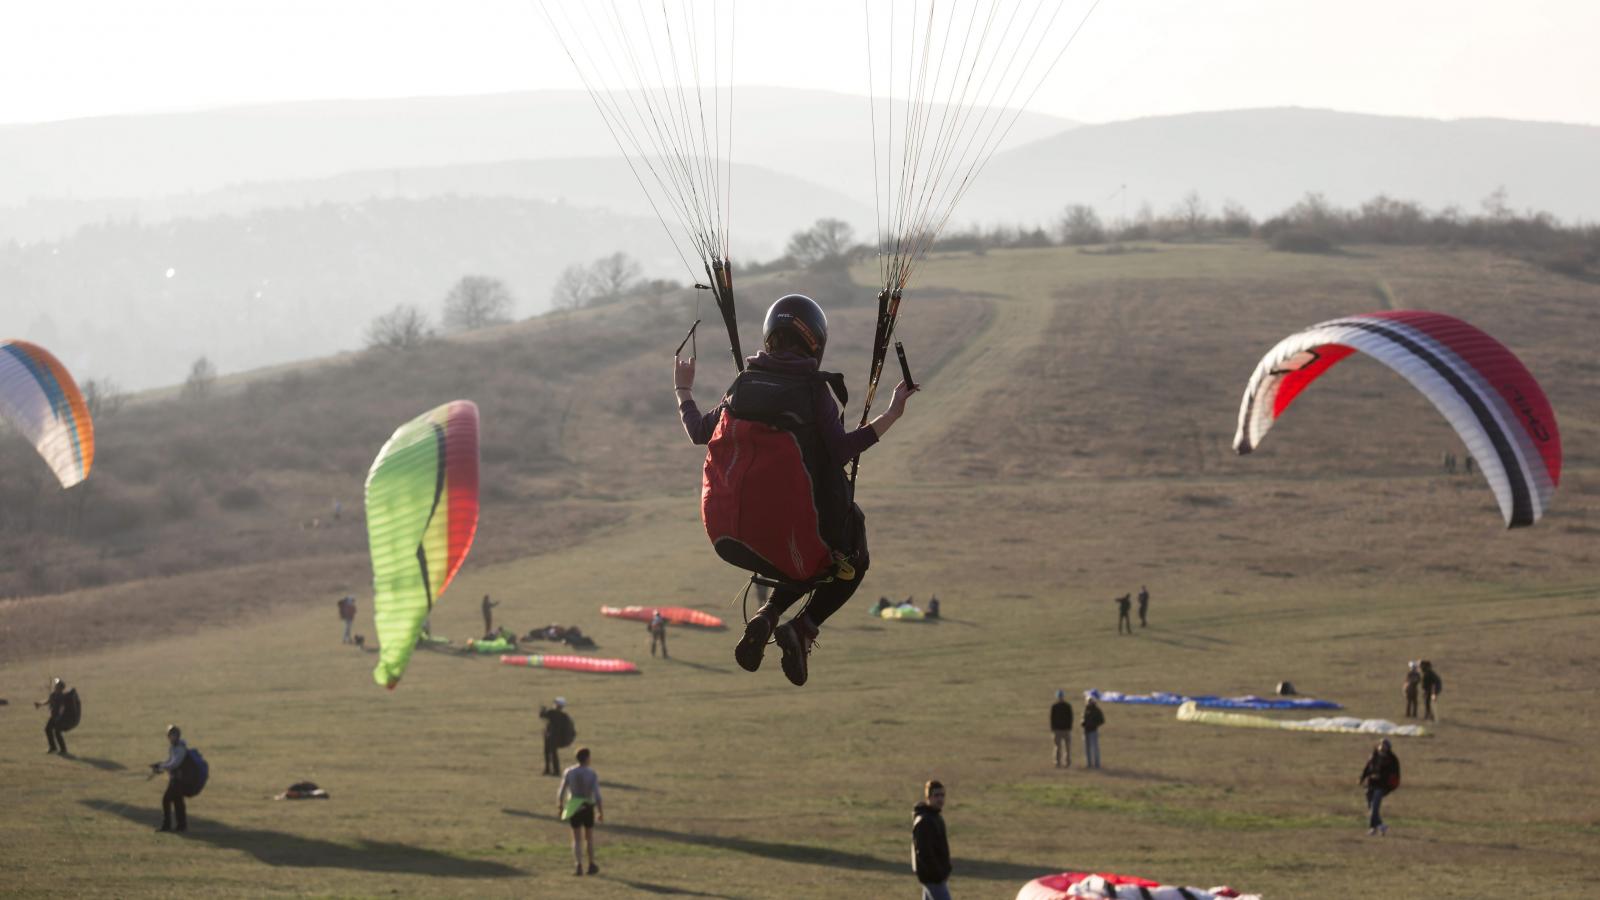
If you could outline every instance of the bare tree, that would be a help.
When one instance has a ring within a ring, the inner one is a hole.
[[[182,398],[192,401],[204,401],[213,393],[217,375],[216,367],[204,355],[192,362],[191,368],[182,389]]]
[[[366,331],[366,342],[369,349],[407,350],[420,346],[434,337],[434,331],[425,313],[416,306],[401,304],[372,320]]]
[[[82,386],[82,391],[91,419],[97,422],[110,418],[118,413],[124,405],[126,398],[118,385],[109,377],[87,379]]]
[[[595,261],[590,269],[590,279],[593,295],[588,302],[610,302],[618,300],[634,286],[642,274],[642,268],[640,264],[625,253],[619,251]]]
[[[1198,236],[1206,222],[1208,211],[1205,203],[1197,191],[1191,190],[1180,201],[1175,213],[1182,222],[1188,233],[1192,236]]]
[[[1255,225],[1254,217],[1242,204],[1230,199],[1225,202],[1220,215],[1223,231],[1230,236],[1239,237],[1247,237],[1253,232]]]
[[[558,278],[552,290],[552,306],[559,310],[575,310],[587,304],[595,295],[592,273],[589,268],[580,264],[573,264],[566,267]]]
[[[841,220],[823,217],[805,231],[795,233],[790,240],[785,253],[799,265],[809,267],[828,262],[835,262],[844,258],[854,242],[853,230],[849,224]]]
[[[1092,207],[1080,204],[1074,204],[1067,207],[1060,220],[1059,227],[1064,243],[1070,245],[1082,245],[1103,243],[1105,239],[1105,231],[1098,215]]]
[[[497,279],[485,276],[468,275],[454,285],[446,296],[443,304],[442,325],[445,332],[460,332],[510,323],[514,300],[505,284]]]

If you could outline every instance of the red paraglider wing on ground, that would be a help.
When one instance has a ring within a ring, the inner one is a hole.
[[[690,625],[707,628],[725,628],[724,621],[719,617],[694,609],[678,606],[641,606],[633,605],[624,607],[602,606],[600,610],[601,614],[608,617],[629,619],[645,622],[649,622],[657,610],[669,623],[677,625]]]

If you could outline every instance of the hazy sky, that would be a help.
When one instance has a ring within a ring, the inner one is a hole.
[[[1033,109],[1091,122],[1210,109],[1287,105],[1446,118],[1488,116],[1600,124],[1600,0],[1133,0],[1103,0],[1076,44],[1033,103]],[[577,86],[568,63],[550,39],[534,0],[0,0],[0,122],[21,122],[298,99],[465,94]],[[735,81],[865,93],[864,67],[849,62],[860,57],[864,0],[743,0],[737,7]],[[1071,10],[1086,10],[1089,0],[1066,0]]]

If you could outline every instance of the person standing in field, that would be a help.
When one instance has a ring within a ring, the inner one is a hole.
[[[339,600],[337,604],[339,616],[343,624],[343,630],[342,643],[347,644],[352,643],[352,627],[356,612],[356,601],[353,595],[346,595]]]
[[[484,622],[484,636],[486,640],[492,639],[495,635],[495,631],[493,627],[493,615],[492,610],[500,604],[491,600],[490,595],[484,594],[481,604],[481,611]]]
[[[1442,691],[1442,679],[1434,669],[1431,662],[1423,659],[1420,663],[1421,679],[1420,683],[1424,702],[1424,719],[1428,721],[1436,721],[1435,708],[1438,696]]]
[[[179,727],[170,724],[165,733],[170,745],[166,760],[150,764],[152,775],[165,771],[168,776],[168,783],[162,798],[163,821],[157,832],[187,832],[186,803],[182,767],[188,756],[188,745],[183,741]],[[176,815],[176,828],[173,819],[174,811]]]
[[[930,780],[925,784],[924,799],[914,809],[912,834],[913,852],[913,871],[922,887],[922,900],[950,900],[948,880],[952,872],[952,867],[946,829],[942,814],[946,794],[944,786],[937,780]]]
[[[1071,768],[1071,736],[1074,723],[1072,706],[1065,698],[1065,692],[1059,689],[1056,693],[1056,699],[1050,710],[1050,726],[1054,737],[1055,763],[1056,768]]]
[[[1149,604],[1149,594],[1147,588],[1142,585],[1137,598],[1137,607],[1141,627],[1147,627],[1147,612]]]
[[[576,752],[577,763],[563,772],[557,798],[559,816],[568,822],[572,830],[572,846],[576,867],[573,875],[580,876],[585,874],[583,845],[587,844],[587,874],[594,875],[599,871],[596,863],[593,831],[596,821],[603,822],[603,809],[598,774],[589,766],[591,751],[585,746]]]
[[[1418,708],[1419,692],[1422,676],[1417,662],[1412,661],[1408,663],[1408,670],[1403,685],[1403,693],[1405,701],[1405,717],[1415,719],[1418,714]]]
[[[539,717],[546,722],[543,736],[544,756],[544,775],[556,776],[561,774],[559,758],[559,749],[570,745],[575,739],[575,726],[569,714],[565,712],[566,700],[562,697],[555,697],[554,708],[540,707]]]
[[[657,643],[659,643],[663,660],[669,658],[666,639],[667,621],[658,608],[653,614],[647,626],[647,630],[651,637],[650,652],[652,658],[656,656]]]
[[[58,754],[70,757],[64,737],[64,732],[75,726],[75,721],[69,724],[70,710],[69,696],[63,679],[58,677],[53,679],[51,692],[45,700],[33,703],[36,709],[48,706],[49,717],[44,728],[49,746],[47,754]]]
[[[1361,774],[1359,783],[1366,788],[1366,795],[1369,814],[1369,835],[1386,835],[1388,829],[1381,816],[1381,805],[1384,798],[1400,786],[1400,764],[1387,738],[1379,741]]]
[[[1124,594],[1114,600],[1118,607],[1118,618],[1117,629],[1120,637],[1126,627],[1126,633],[1131,635],[1133,631],[1130,618],[1131,594]]]
[[[1084,732],[1086,768],[1101,768],[1098,730],[1105,722],[1105,717],[1094,697],[1086,698],[1082,722],[1082,727]]]

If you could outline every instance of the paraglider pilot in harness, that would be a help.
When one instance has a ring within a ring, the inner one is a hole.
[[[765,314],[762,351],[752,358],[716,407],[702,415],[692,396],[696,360],[675,357],[674,386],[685,431],[696,445],[708,445],[701,508],[709,536],[722,558],[765,578],[773,592],[750,619],[735,650],[736,661],[749,672],[759,669],[769,637],[780,646],[783,672],[793,684],[804,685],[808,675],[807,657],[822,623],[851,598],[870,564],[863,518],[844,468],[879,440],[903,414],[908,398],[918,387],[904,381],[896,386],[889,409],[861,428],[845,431],[841,405],[848,400],[842,376],[819,369],[828,336],[827,318],[816,301],[793,293],[777,300]],[[780,626],[780,616],[809,593],[812,597],[800,614]]]

